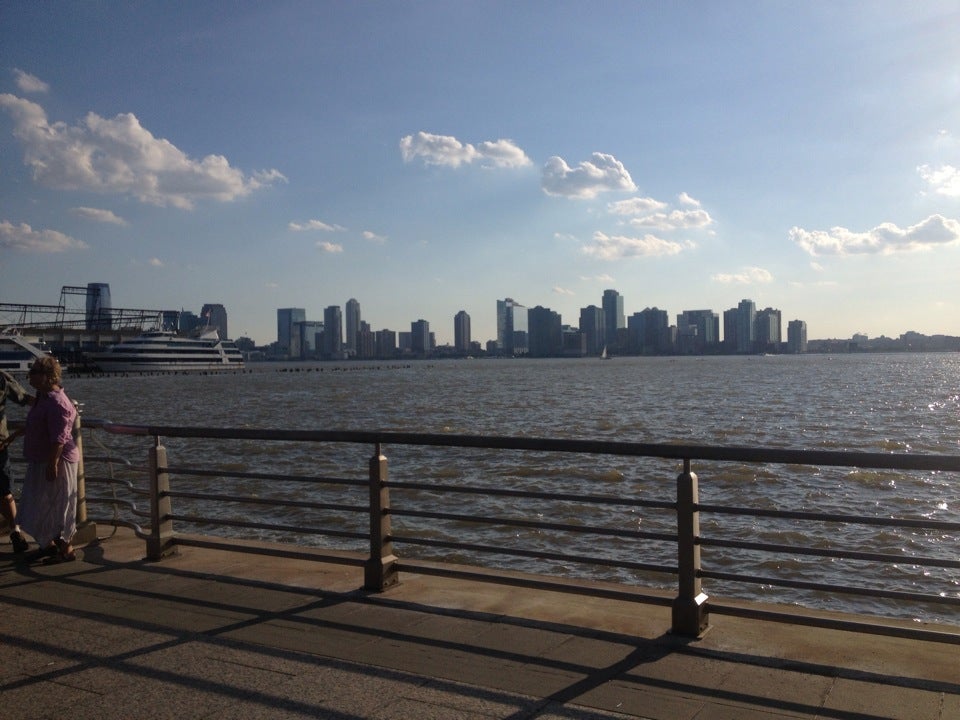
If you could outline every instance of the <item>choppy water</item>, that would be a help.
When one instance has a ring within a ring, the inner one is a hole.
[[[960,354],[898,354],[877,355],[549,360],[486,360],[442,362],[254,365],[242,375],[174,375],[70,378],[67,393],[84,404],[84,416],[132,424],[437,432],[887,452],[960,454]],[[948,474],[717,464],[699,465],[702,502],[960,521],[960,479]],[[387,448],[391,478],[671,500],[677,466],[661,461],[399,448]],[[872,528],[837,528],[758,519],[704,516],[703,535],[956,558],[960,555],[958,534]],[[230,467],[294,473],[363,473],[369,449],[170,441],[171,463],[203,457]],[[649,562],[675,564],[674,546],[627,548],[628,540],[582,540],[530,531],[397,519],[393,531],[488,544],[502,543],[582,554],[619,554]],[[672,515],[625,507],[618,510],[560,502],[539,508],[504,499],[486,501],[482,513],[515,517],[544,516],[552,521],[669,532],[674,527]],[[704,550],[704,568],[859,585],[861,568],[847,562]],[[863,598],[814,598],[781,588],[732,585],[721,591],[747,597],[960,622],[956,607],[901,608]],[[870,586],[960,595],[960,571],[923,569],[906,563],[870,571]],[[670,584],[671,579],[618,568],[591,571],[591,577],[641,584]],[[587,572],[575,565],[496,557],[503,566],[574,575]],[[422,493],[409,499],[436,509],[470,514],[463,498]],[[293,483],[268,487],[251,484],[254,493],[313,498],[318,492]],[[294,509],[264,514],[284,523],[315,522],[316,512]],[[428,550],[404,547],[403,552],[423,555]],[[325,537],[304,542],[331,544]],[[338,501],[325,490],[324,501]]]

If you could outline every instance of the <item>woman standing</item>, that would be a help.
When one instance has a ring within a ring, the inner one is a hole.
[[[37,390],[36,400],[26,419],[23,453],[28,463],[21,499],[21,509],[18,517],[21,527],[37,541],[43,553],[57,556],[62,561],[72,560],[76,557],[71,541],[76,531],[77,483],[79,452],[73,437],[73,429],[77,411],[61,386],[61,367],[56,359],[48,356],[35,361],[29,372],[29,384]]]

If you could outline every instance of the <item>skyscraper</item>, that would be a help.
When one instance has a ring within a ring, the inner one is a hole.
[[[306,320],[305,308],[284,308],[277,310],[277,349],[278,355],[289,358],[294,344],[299,345],[299,331],[295,330],[295,325]]]
[[[744,298],[738,305],[737,309],[738,313],[736,326],[737,340],[736,353],[747,353],[754,352],[755,340],[755,324],[756,310],[754,302]]]
[[[755,338],[756,350],[760,352],[773,353],[779,352],[782,335],[781,311],[769,307],[756,313],[755,320]]]
[[[788,322],[788,333],[787,348],[789,353],[807,353],[807,326],[805,321],[799,320],[793,320]]]
[[[425,356],[430,353],[431,349],[430,337],[429,322],[425,320],[420,319],[411,323],[411,350],[414,355]]]
[[[112,325],[111,303],[109,283],[88,283],[86,293],[85,326],[87,330],[109,330]]]
[[[538,306],[528,310],[529,334],[529,353],[531,357],[554,357],[563,354],[563,336],[561,315],[548,308]]]
[[[591,305],[580,310],[579,328],[585,337],[587,355],[599,355],[606,345],[606,334],[605,315],[603,309],[594,305]]]
[[[332,359],[342,359],[343,351],[343,321],[341,308],[338,306],[328,306],[324,311],[324,329],[323,333],[324,345],[322,349],[322,353],[324,357]]]
[[[626,327],[623,303],[623,297],[615,290],[609,289],[604,291],[602,299],[602,306],[604,314],[605,328],[605,341],[608,346],[613,347],[617,344],[618,330]]]
[[[227,339],[231,337],[228,335],[227,314],[225,307],[221,304],[204,304],[200,314],[203,319],[203,325],[217,328],[219,335],[221,339]]]
[[[463,309],[455,315],[454,321],[455,349],[460,353],[466,353],[470,352],[471,338],[470,316]]]
[[[345,348],[348,353],[356,355],[357,350],[357,334],[360,330],[361,320],[360,303],[355,299],[352,298],[347,301],[345,308],[345,327],[346,339]]]
[[[527,340],[528,321],[526,308],[510,298],[497,301],[497,341],[499,353],[508,356],[526,354],[528,345]]]

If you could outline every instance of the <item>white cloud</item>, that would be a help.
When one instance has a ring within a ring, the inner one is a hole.
[[[580,280],[595,282],[608,285],[613,284],[617,281],[609,274],[600,274],[602,275],[590,276],[580,276]]]
[[[362,235],[364,239],[373,242],[382,244],[387,241],[387,236],[379,235],[371,231],[363,231]]]
[[[267,185],[285,179],[277,170],[262,171],[250,176],[235,168],[222,155],[210,155],[198,160],[189,157],[167,140],[154,137],[131,113],[119,114],[110,120],[91,112],[75,126],[61,122],[49,123],[42,107],[30,101],[8,94],[0,94],[0,106],[14,118],[14,135],[23,143],[25,164],[32,169],[34,181],[49,187],[109,194],[130,194],[145,203],[189,209],[199,200],[210,199],[226,202],[233,201]]]
[[[668,213],[655,213],[638,218],[631,219],[630,224],[637,227],[650,228],[667,231],[702,228],[710,226],[714,221],[705,210],[697,209],[695,210],[674,210]]]
[[[575,292],[569,289],[558,286],[554,286],[552,289],[552,293],[556,294],[568,296],[574,296]]]
[[[76,249],[84,249],[88,247],[86,243],[54,230],[34,230],[31,226],[24,223],[15,225],[7,221],[0,221],[0,248],[45,253],[54,253]]]
[[[926,165],[922,165],[916,168],[922,179],[929,184],[934,193],[950,197],[960,198],[960,169],[949,165],[943,165],[937,168]]]
[[[165,266],[164,262],[158,258],[153,257],[149,259],[148,263],[150,266],[159,268]]]
[[[919,223],[904,229],[890,223],[884,223],[866,232],[854,232],[842,227],[835,227],[827,231],[808,231],[796,226],[790,230],[789,237],[811,256],[865,254],[878,254],[887,255],[904,252],[928,250],[934,247],[960,243],[960,221],[933,214]]]
[[[765,269],[757,267],[745,267],[739,273],[727,274],[715,274],[710,278],[714,281],[723,284],[750,285],[763,284],[767,284],[773,281],[773,277],[771,273]]]
[[[100,223],[124,226],[128,225],[126,220],[118,216],[109,210],[103,209],[84,207],[71,208],[72,213],[85,219]]]
[[[339,253],[343,252],[343,247],[341,244],[333,243],[326,241],[321,241],[316,243],[316,246],[322,251],[326,253]]]
[[[678,197],[679,204],[695,207],[701,207],[701,202],[693,198],[686,192],[681,192]]]
[[[685,248],[681,243],[665,240],[649,234],[639,238],[620,236],[609,236],[599,231],[594,233],[592,245],[586,245],[582,247],[582,253],[605,260],[613,260],[631,257],[647,257],[679,254]]]
[[[311,231],[337,232],[346,230],[342,226],[329,224],[319,220],[312,219],[304,223],[300,223],[290,222],[288,226],[289,230],[296,232]]]
[[[595,152],[589,161],[583,161],[575,168],[571,168],[562,158],[555,156],[548,159],[543,168],[542,190],[549,195],[584,199],[595,198],[600,192],[615,191],[633,191],[637,189],[630,175],[621,162],[611,155]]]
[[[529,166],[531,162],[524,152],[513,141],[505,139],[481,142],[478,146],[461,142],[454,137],[432,134],[421,131],[415,134],[403,137],[400,142],[401,155],[406,163],[421,157],[426,164],[452,167],[479,162],[485,166],[509,168]]]
[[[29,93],[45,93],[49,91],[49,85],[35,76],[15,68],[13,72],[17,86],[22,92]]]
[[[637,197],[610,203],[608,205],[608,210],[611,214],[618,215],[639,215],[653,212],[666,208],[667,204],[649,197]]]

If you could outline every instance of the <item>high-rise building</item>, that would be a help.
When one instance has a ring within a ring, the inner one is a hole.
[[[312,359],[319,356],[320,342],[323,336],[324,328],[324,323],[317,321],[309,321],[305,320],[296,324],[298,343],[298,347],[291,348],[291,356],[303,359]]]
[[[782,330],[781,311],[769,307],[755,314],[755,347],[757,352],[774,353],[779,353],[782,336]]]
[[[631,351],[646,355],[657,354],[664,354],[672,351],[669,320],[667,311],[652,307],[631,315],[628,321],[628,334]]]
[[[563,339],[561,315],[547,308],[538,306],[528,310],[529,344],[529,356],[534,357],[554,357],[563,354]]]
[[[109,283],[88,283],[86,291],[85,326],[87,330],[110,330],[112,325],[111,301]]]
[[[277,352],[280,357],[291,357],[291,349],[294,342],[294,337],[299,338],[299,333],[295,331],[294,327],[296,323],[304,322],[306,318],[305,308],[283,308],[277,310]],[[299,350],[296,356],[299,357]]]
[[[606,335],[605,314],[603,309],[594,305],[580,309],[579,327],[585,338],[585,351],[587,355],[600,355],[607,344]]]
[[[471,337],[471,331],[470,316],[463,309],[455,315],[454,322],[454,344],[455,348],[458,353],[467,353],[470,351]]]
[[[345,308],[345,331],[346,337],[345,350],[350,354],[356,354],[357,350],[357,333],[359,332],[361,324],[361,314],[359,301],[352,298],[347,301]]]
[[[502,355],[509,356],[526,354],[528,346],[527,336],[528,322],[526,308],[510,298],[497,301],[497,342],[499,351]]]
[[[218,331],[219,335],[221,339],[227,339],[231,337],[228,335],[227,314],[225,307],[221,304],[204,304],[200,313],[205,326],[215,327]]]
[[[608,346],[613,347],[617,344],[618,331],[626,326],[623,302],[623,297],[615,290],[609,289],[604,291],[602,299],[602,305],[605,321],[605,341]]]
[[[755,351],[755,326],[756,308],[754,302],[748,299],[744,299],[738,304],[737,311],[736,334],[736,345],[735,352],[740,353],[750,353]]]
[[[429,324],[426,320],[419,319],[411,323],[411,351],[414,355],[421,356],[425,356],[429,354],[432,349],[431,346]]]
[[[681,345],[680,352],[687,353],[701,353],[715,350],[719,343],[719,316],[711,310],[688,310],[681,313],[677,318],[678,341]]]
[[[324,326],[322,355],[326,358],[331,359],[342,359],[343,355],[343,321],[341,308],[338,306],[328,306],[324,311]]]
[[[375,332],[375,353],[378,358],[389,359],[397,355],[398,348],[397,339],[397,332],[387,329]]]
[[[788,322],[788,333],[787,348],[789,353],[807,353],[807,326],[805,321],[799,320],[793,320]]]

